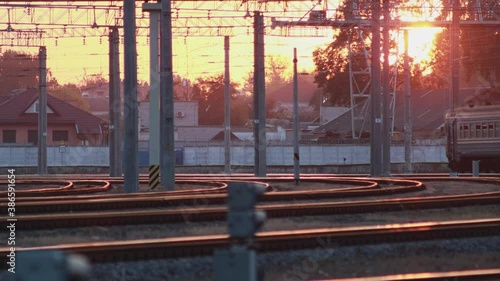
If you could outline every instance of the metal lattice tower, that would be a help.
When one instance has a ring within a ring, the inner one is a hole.
[[[352,127],[352,135],[354,139],[359,138],[366,129],[365,123],[369,116],[370,102],[371,73],[370,72],[371,52],[369,48],[371,38],[364,33],[370,26],[369,7],[361,7],[357,5],[353,5],[347,15],[340,9],[312,10],[306,15],[300,18],[272,18],[272,28],[277,28],[289,30],[300,29],[307,27],[342,29],[349,29],[353,31],[349,39],[348,57],[349,61],[350,92]],[[391,7],[391,23],[392,33],[398,33],[403,28],[429,26],[451,28],[451,6],[436,5],[434,0],[422,0],[414,4]],[[493,0],[475,0],[466,10],[468,16],[466,20],[461,20],[459,25],[471,27],[484,26],[500,27],[500,2]],[[391,135],[394,129],[395,100],[398,60],[391,67],[391,77],[390,102],[389,106],[391,121]],[[424,16],[424,21],[404,21],[399,19],[400,14]],[[444,11],[448,11],[443,18],[435,19],[435,14]],[[398,56],[397,50],[391,50],[392,55]]]

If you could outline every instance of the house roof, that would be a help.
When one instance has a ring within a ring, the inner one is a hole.
[[[221,131],[218,133],[209,140],[211,141],[224,141],[225,136],[225,132],[223,131]],[[231,142],[232,141],[241,141],[241,139],[239,138],[231,132],[230,135]]]
[[[317,85],[312,82],[311,79],[306,78],[302,76],[298,76],[298,103],[309,103],[315,92],[319,91]],[[273,99],[277,102],[286,102],[293,103],[293,81],[292,81],[278,89],[274,91],[269,93],[268,96]]]
[[[448,102],[449,90],[444,89],[438,90],[416,90],[411,93],[411,100],[412,122],[413,131],[429,130],[433,130],[437,129],[444,124],[444,120],[445,114],[448,108]],[[314,132],[329,131],[333,131],[342,132],[351,131],[351,110],[348,111],[327,123],[316,128]],[[396,95],[395,125],[395,131],[403,131],[404,125],[404,94],[399,92]],[[489,91],[488,89],[468,88],[460,89],[459,96],[459,104],[463,105],[474,97],[479,96],[483,96],[485,91]],[[370,126],[371,122],[370,118],[366,118],[364,127],[365,131],[370,131]],[[500,101],[500,93],[490,95],[490,99]],[[370,116],[370,110],[369,108],[366,116]]]
[[[0,96],[0,105],[4,102],[10,99],[10,96],[8,95],[4,95],[6,96]]]
[[[93,115],[70,104],[56,98],[48,94],[47,99],[47,104],[55,113],[48,114],[47,121],[49,126],[53,124],[69,124],[78,126],[79,133],[100,134],[102,130],[102,125],[106,123],[105,121]],[[27,90],[12,96],[0,103],[0,124],[38,124],[38,114],[26,113],[25,112],[38,98],[38,89],[27,89]]]

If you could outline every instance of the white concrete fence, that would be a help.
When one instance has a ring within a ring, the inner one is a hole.
[[[300,147],[300,165],[307,165],[365,164],[369,164],[370,158],[370,145],[305,145]],[[49,166],[109,166],[109,147],[95,147],[83,146],[81,147],[48,147],[47,157]],[[182,152],[182,161],[184,166],[211,165],[224,165],[224,146],[185,146]],[[37,147],[13,146],[0,146],[0,167],[37,166]],[[446,163],[445,145],[415,145],[413,149],[413,163]],[[267,165],[293,165],[293,146],[267,146]],[[231,151],[231,165],[249,166],[254,164],[254,146],[232,146]],[[391,163],[404,163],[404,146],[396,145],[391,147]],[[148,151],[140,151],[140,165],[147,165],[147,159]]]

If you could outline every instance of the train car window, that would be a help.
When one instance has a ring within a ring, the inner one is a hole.
[[[494,128],[494,124],[495,123],[492,122],[488,123],[488,130],[489,136],[490,138],[494,138],[495,136]]]
[[[463,129],[464,135],[463,133],[463,138],[470,138],[469,131],[469,125],[467,124],[463,124]]]
[[[480,123],[477,123],[476,126],[476,138],[480,138],[482,137],[481,130],[482,127]]]
[[[470,126],[470,138],[475,138],[476,134],[476,132],[474,128],[475,124],[473,123],[471,123]]]

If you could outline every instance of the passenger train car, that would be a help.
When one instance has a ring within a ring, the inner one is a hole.
[[[480,170],[486,172],[500,172],[500,105],[482,105],[478,106],[466,106],[456,109],[454,115],[446,114],[446,125],[447,141],[446,152],[449,162],[449,166],[452,171],[463,172],[470,172],[472,169],[472,160],[480,160]]]

